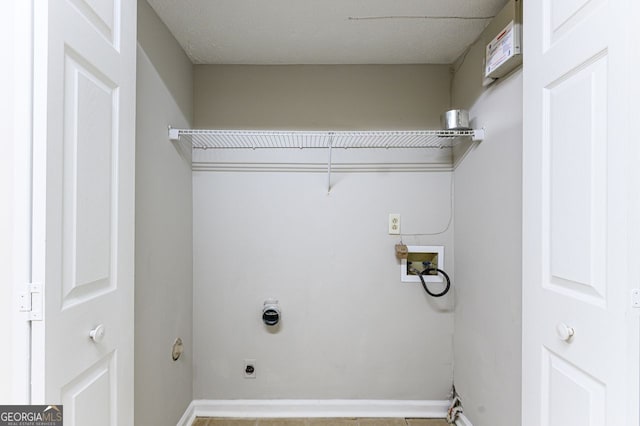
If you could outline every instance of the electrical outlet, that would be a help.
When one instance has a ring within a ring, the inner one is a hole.
[[[256,377],[256,360],[254,359],[245,359],[244,361],[243,376],[244,378],[251,379],[255,379]]]
[[[390,234],[394,234],[395,235],[400,234],[400,214],[389,214],[389,229],[388,233]]]

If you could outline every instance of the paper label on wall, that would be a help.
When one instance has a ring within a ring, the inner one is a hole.
[[[514,21],[512,21],[486,46],[486,58],[485,77],[487,77],[508,60],[515,55],[519,53],[519,49],[516,45],[516,41],[514,29]]]

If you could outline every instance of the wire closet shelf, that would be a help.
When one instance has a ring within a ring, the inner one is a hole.
[[[169,127],[169,139],[176,141],[184,138],[190,141],[193,149],[249,149],[272,148],[394,148],[450,148],[459,143],[466,140],[480,141],[484,140],[484,129],[470,130],[399,130],[377,131],[274,131],[252,130],[214,130],[192,129],[176,129]]]

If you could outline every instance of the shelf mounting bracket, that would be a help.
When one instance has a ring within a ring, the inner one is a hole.
[[[333,133],[329,133],[328,154],[328,163],[327,184],[327,195],[331,194],[330,193],[331,187],[331,179],[332,157],[332,153],[333,137]]]
[[[473,130],[473,132],[472,141],[476,142],[480,142],[484,140],[485,136],[485,129],[483,128],[481,129],[477,129]]]
[[[168,126],[168,131],[169,139],[172,141],[179,141],[180,138],[179,133],[179,129],[175,129],[170,126]]]

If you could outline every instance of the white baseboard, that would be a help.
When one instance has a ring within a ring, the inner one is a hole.
[[[192,401],[189,405],[180,419],[177,424],[177,426],[191,426],[195,420],[196,418],[195,407],[194,402],[196,401]]]
[[[431,400],[427,401],[417,400],[193,400],[176,426],[191,426],[196,417],[266,418],[279,418],[302,417],[306,418],[319,417],[325,418],[346,417],[391,418],[445,418],[450,400]]]
[[[456,420],[456,426],[473,426],[469,419],[462,413],[461,413]]]

